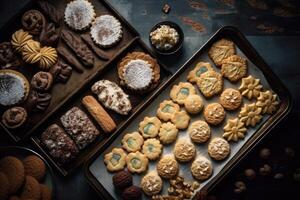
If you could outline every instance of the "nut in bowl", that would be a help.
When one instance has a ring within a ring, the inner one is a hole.
[[[179,51],[183,45],[184,38],[184,34],[181,28],[176,23],[169,21],[164,21],[155,25],[151,30],[149,36],[149,41],[151,46],[158,54],[165,55],[170,55],[175,53]]]

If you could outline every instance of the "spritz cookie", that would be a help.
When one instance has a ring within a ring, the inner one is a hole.
[[[113,148],[111,152],[106,154],[104,157],[104,161],[107,167],[107,170],[113,172],[121,170],[125,167],[126,163],[126,159],[125,161],[127,155],[123,149],[121,148]]]
[[[209,126],[206,122],[201,120],[197,120],[190,124],[190,125],[187,132],[189,134],[192,141],[198,143],[203,143],[207,141],[210,138],[211,134],[211,130]]]
[[[242,82],[240,88],[239,86],[239,90],[243,96],[247,97],[250,101],[253,98],[257,98],[262,90],[263,88],[263,87],[260,83],[260,79],[256,79],[249,75],[248,77],[242,78]]]
[[[144,141],[143,137],[137,132],[133,132],[131,133],[127,133],[123,138],[121,142],[122,142],[122,147],[128,152],[135,152],[140,150],[142,145],[143,145]]]
[[[187,80],[192,83],[196,83],[200,76],[202,74],[208,71],[213,70],[213,69],[210,63],[206,62],[198,62],[193,70],[190,71],[187,77]]]
[[[174,125],[175,125],[177,129],[186,129],[188,126],[190,120],[190,116],[185,112],[187,111],[181,110],[183,111],[176,112],[171,119],[172,123],[174,123]]]
[[[153,138],[157,136],[161,125],[161,121],[156,117],[145,117],[143,121],[139,123],[139,130],[144,138]]]
[[[167,179],[169,179],[173,178],[177,175],[179,170],[179,166],[177,162],[174,158],[174,156],[170,155],[164,155],[159,161],[157,164],[157,171],[160,177]]]
[[[233,42],[227,39],[222,39],[212,44],[212,45],[208,52],[209,57],[210,57],[217,67],[221,66],[223,60],[235,54],[235,47]]]
[[[229,80],[233,82],[235,82],[246,76],[247,72],[247,63],[246,59],[241,57],[237,55],[233,55],[223,60],[222,63],[221,70],[221,74]]]
[[[241,105],[242,101],[242,97],[241,93],[237,90],[230,88],[226,88],[222,93],[220,97],[220,104],[227,110],[232,111],[238,109]]]
[[[162,146],[159,140],[154,138],[150,138],[145,141],[143,146],[142,149],[143,154],[145,154],[149,160],[155,160],[159,157],[162,152]]]
[[[244,122],[245,126],[247,127],[251,125],[253,127],[258,123],[259,123],[262,118],[261,111],[262,113],[262,108],[255,105],[257,104],[253,103],[251,104],[245,104],[241,109],[240,114],[239,112],[239,117],[242,122]]]
[[[133,152],[128,154],[126,157],[126,162],[128,170],[132,173],[141,173],[147,170],[148,166],[148,161],[149,163],[147,156],[138,151],[137,152]]]
[[[268,90],[264,92],[260,92],[260,93],[257,99],[256,106],[261,107],[262,109],[262,114],[268,113],[266,114],[271,114],[276,111],[279,103],[277,95]]]
[[[239,139],[243,139],[244,138],[247,131],[246,127],[245,129],[245,124],[242,122],[237,118],[233,119],[231,119],[226,122],[228,123],[224,126],[223,130],[224,130],[223,138],[224,138],[228,141],[233,141],[237,142]]]
[[[177,141],[174,148],[174,154],[176,159],[180,162],[188,162],[192,160],[195,156],[196,154],[196,150],[194,145],[190,142],[189,142],[185,139],[181,139]]]
[[[200,75],[200,77],[197,81],[197,85],[202,94],[206,97],[208,97],[208,98],[220,93],[222,91],[223,87],[223,80],[221,74],[218,73],[214,71],[208,71]]]
[[[154,170],[143,177],[141,181],[141,185],[142,189],[146,195],[151,196],[158,194],[162,189],[163,185],[163,181],[162,180]]]
[[[161,120],[166,121],[170,120],[176,112],[180,110],[180,106],[172,101],[170,100],[164,100],[162,103],[161,102],[157,111],[157,115]]]
[[[200,96],[196,94],[195,94],[188,96],[184,103],[184,106],[188,113],[189,112],[191,114],[196,114],[200,112],[203,108],[203,104],[202,100]]]
[[[174,124],[170,122],[166,122],[168,123],[162,123],[162,124],[159,131],[159,137],[160,141],[164,144],[169,144],[174,142],[175,141],[176,141],[178,133],[178,130]]]
[[[213,139],[212,139],[209,144],[208,147],[208,152],[211,158],[215,159],[216,160],[224,160],[230,153],[230,147],[229,143],[225,140],[221,138],[217,137]]]
[[[206,158],[207,157],[202,156],[198,156],[193,162],[191,166],[191,171],[194,178],[200,181],[203,181],[207,179],[211,176],[213,171],[213,167],[211,161]]]
[[[218,103],[211,103],[206,106],[204,110],[204,117],[207,122],[212,125],[217,125],[221,123],[224,119],[225,117],[225,112],[223,107]]]
[[[186,82],[181,82],[177,85],[174,85],[171,90],[170,92],[170,96],[173,101],[181,105],[183,105],[185,101],[189,95],[196,94],[196,90],[194,86],[190,83]]]

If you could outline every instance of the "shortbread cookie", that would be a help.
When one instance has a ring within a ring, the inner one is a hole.
[[[142,149],[143,154],[145,154],[149,160],[156,160],[160,155],[162,151],[162,146],[159,140],[154,138],[150,138],[145,141],[143,146]]]
[[[248,77],[242,78],[242,82],[240,88],[239,86],[239,90],[242,94],[242,95],[246,97],[250,100],[253,98],[257,98],[258,97],[260,92],[262,91],[263,87],[260,83],[260,80],[258,79],[253,78],[250,74]]]
[[[140,150],[144,142],[144,140],[142,136],[137,132],[132,132],[134,133],[127,133],[123,138],[121,142],[124,149],[128,152],[135,152]]]
[[[177,129],[186,129],[188,126],[190,120],[190,116],[183,110],[181,111],[179,111],[175,113],[171,119],[172,123],[174,123]]]
[[[232,111],[238,109],[241,105],[242,101],[242,97],[241,93],[237,90],[230,88],[226,88],[222,93],[220,97],[220,104],[227,110]]]
[[[233,55],[229,57],[223,60],[222,59],[221,74],[229,80],[233,82],[235,82],[239,80],[244,77],[247,73],[247,60],[237,55]]]
[[[204,117],[207,122],[212,125],[217,125],[221,123],[225,118],[226,115],[223,107],[218,103],[211,103],[206,106],[204,110]]]
[[[229,143],[225,140],[221,138],[217,137],[213,139],[212,139],[209,144],[208,147],[208,152],[210,156],[211,157],[216,160],[224,160],[230,153],[230,147]]]
[[[212,45],[208,52],[209,57],[212,59],[216,66],[221,66],[223,60],[235,54],[235,47],[233,42],[227,39],[222,39],[212,44]]]
[[[157,111],[157,116],[162,120],[167,121],[171,119],[175,113],[179,111],[180,110],[180,106],[172,101],[170,100],[164,100],[162,103],[161,102]]]
[[[192,160],[195,156],[196,155],[196,151],[195,146],[191,143],[184,139],[181,139],[177,141],[174,148],[174,154],[176,159],[180,162],[188,162]]]
[[[262,114],[268,113],[266,114],[271,114],[276,111],[279,104],[278,98],[277,95],[268,90],[269,91],[261,92],[260,93],[257,99],[256,106],[261,107],[262,109]]]
[[[156,117],[145,117],[143,121],[139,123],[139,130],[144,138],[153,138],[157,136],[158,135],[161,124],[161,121]]]
[[[188,113],[189,112],[191,114],[196,114],[200,112],[203,108],[203,104],[202,100],[200,96],[196,94],[192,94],[194,95],[189,95],[186,99],[184,103],[184,106]]]
[[[196,83],[200,76],[202,74],[208,71],[213,70],[213,69],[210,63],[206,62],[198,62],[193,70],[190,71],[187,77],[187,80],[192,83]]]
[[[174,85],[171,90],[170,92],[170,96],[173,101],[181,105],[183,105],[186,99],[189,95],[196,94],[196,90],[192,84],[187,82],[181,82],[177,85]]]
[[[236,118],[235,119],[231,119],[226,122],[228,123],[224,126],[223,131],[224,129],[223,138],[224,138],[229,141],[233,141],[237,142],[239,139],[243,139],[244,138],[247,131],[247,130],[244,123],[239,120],[241,119]]]
[[[121,170],[126,166],[126,158],[127,154],[125,152],[122,148],[113,148],[111,152],[104,155],[104,161],[106,165],[108,171],[113,172]]]
[[[162,189],[163,185],[163,181],[162,180],[154,170],[143,177],[141,181],[141,186],[143,190],[146,195],[151,196],[158,194]]]
[[[240,112],[239,115],[240,120],[244,123],[246,127],[250,126],[255,127],[256,124],[259,123],[262,118],[261,112],[262,114],[262,108],[255,105],[255,103],[251,103],[253,104],[246,104],[242,107]]]
[[[222,91],[223,87],[223,80],[221,74],[218,73],[214,71],[208,71],[200,75],[200,77],[197,81],[197,85],[199,89],[204,96],[209,98],[210,97],[215,96],[213,95],[218,94]]]
[[[128,154],[126,158],[127,167],[130,172],[135,173],[141,173],[146,171],[148,167],[148,161],[149,163],[147,156],[138,151],[133,153],[133,152]]]
[[[12,36],[11,42],[12,46],[16,49],[17,52],[21,53],[25,44],[29,41],[31,41],[33,36],[28,33],[29,32],[22,30],[24,29],[20,29],[16,31]]]
[[[164,144],[169,144],[174,142],[175,141],[176,141],[178,133],[178,130],[174,124],[170,122],[166,122],[168,123],[162,123],[159,132],[159,137],[160,141]]]
[[[203,181],[207,179],[211,176],[213,171],[213,167],[211,161],[206,158],[207,157],[202,156],[198,156],[193,162],[191,166],[191,171],[194,178],[200,181]]]
[[[159,161],[156,166],[158,174],[163,178],[167,179],[171,179],[175,177],[178,173],[179,169],[179,166],[176,160],[175,160],[173,155],[164,155]]]
[[[211,130],[209,126],[206,122],[201,120],[197,120],[190,124],[190,125],[187,132],[190,136],[192,141],[198,143],[203,143],[207,141],[210,138],[211,134]]]

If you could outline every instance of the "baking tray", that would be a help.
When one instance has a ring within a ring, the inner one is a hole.
[[[272,89],[278,96],[280,100],[280,104],[277,111],[271,116],[264,116],[259,125],[254,128],[249,128],[245,138],[236,143],[231,143],[231,154],[225,161],[221,162],[214,161],[209,158],[207,151],[207,142],[203,145],[195,145],[199,156],[203,155],[212,161],[214,168],[213,175],[207,180],[201,183],[200,189],[209,190],[229,172],[263,137],[267,135],[274,126],[285,117],[290,110],[291,100],[291,95],[271,69],[258,54],[245,37],[236,27],[226,26],[217,31],[169,80],[146,102],[147,107],[143,112],[136,116],[130,125],[123,131],[111,136],[107,143],[102,146],[100,146],[98,150],[85,165],[85,174],[87,179],[90,184],[99,194],[103,199],[120,199],[120,196],[116,195],[112,183],[112,173],[107,172],[103,159],[104,155],[114,147],[121,147],[120,141],[125,133],[137,130],[139,122],[146,116],[155,116],[159,103],[169,98],[169,93],[171,86],[182,81],[186,81],[186,76],[189,71],[193,69],[196,63],[203,60],[212,63],[207,55],[207,51],[212,43],[222,38],[229,38],[236,44],[237,50],[237,54],[247,58],[248,60],[248,74],[251,74],[260,79],[265,89]],[[226,112],[227,117],[221,125],[217,127],[211,127],[212,131],[212,138],[217,136],[222,137],[222,128],[225,124],[228,118],[232,118],[237,115],[239,110],[231,113]],[[180,164],[180,174],[184,176],[187,181],[193,180],[190,170],[190,163],[186,164]],[[237,88],[241,83],[231,84],[228,80],[224,80],[224,84],[225,88],[230,87]],[[175,143],[169,146],[164,146],[163,150],[163,154],[171,153]],[[133,175],[135,185],[139,185],[141,178],[144,174],[140,175]],[[215,102],[217,97],[206,100],[203,96],[204,104]],[[183,131],[179,131],[178,138],[190,137]],[[203,115],[193,116],[191,121],[203,119]],[[148,172],[154,169],[156,162],[150,162]],[[169,185],[165,183],[163,189],[163,194],[167,194],[166,190]],[[244,103],[247,103],[247,99],[243,98]],[[220,71],[215,66],[215,70]]]
[[[33,142],[43,153],[48,160],[58,169],[61,174],[65,176],[69,174],[73,171],[85,161],[98,147],[103,145],[106,141],[110,135],[114,135],[122,130],[125,126],[129,124],[133,117],[140,112],[142,107],[144,103],[155,91],[155,89],[145,94],[138,94],[130,91],[123,87],[124,92],[128,94],[132,105],[132,111],[128,115],[124,116],[120,115],[113,111],[105,109],[113,119],[117,125],[117,129],[112,133],[105,134],[101,128],[93,118],[84,107],[81,103],[81,99],[87,95],[93,95],[97,100],[97,96],[91,92],[91,86],[97,81],[102,79],[106,79],[115,82],[119,85],[119,81],[117,69],[117,64],[127,53],[135,51],[139,51],[144,52],[150,55],[155,58],[153,52],[142,42],[140,38],[136,38],[127,46],[108,64],[106,68],[99,73],[90,78],[86,84],[81,88],[58,109],[57,112],[53,113],[50,117],[45,120],[43,124],[37,127],[36,132],[31,138]],[[68,165],[63,166],[59,166],[51,157],[44,148],[40,140],[40,135],[47,127],[53,123],[56,123],[62,127],[59,118],[67,111],[74,106],[77,106],[83,110],[89,117],[100,132],[100,136],[97,137],[94,142],[84,149],[76,159]],[[158,61],[161,69],[160,75],[161,77],[160,83],[157,87],[163,84],[167,81],[171,74],[166,68],[163,64]]]
[[[110,61],[106,61],[99,59],[94,53],[95,60],[95,64],[93,68],[88,68],[81,66],[84,71],[83,73],[79,73],[74,69],[72,70],[72,74],[68,81],[64,84],[58,83],[54,84],[50,92],[52,96],[50,104],[45,111],[31,113],[26,123],[21,128],[15,129],[8,129],[0,122],[1,126],[8,135],[16,142],[29,137],[33,133],[35,132],[37,127],[40,125],[62,105],[66,100],[72,96],[74,91],[85,84],[86,81],[94,74],[106,67],[106,66]],[[105,0],[91,0],[90,2],[94,5],[97,16],[104,14],[110,14],[118,18],[122,25],[123,29],[123,38],[118,44],[104,51],[110,56],[111,61],[129,42],[130,44],[138,34],[136,30]],[[12,33],[21,28],[21,24],[20,20],[22,16],[27,10],[34,9],[40,10],[35,0],[32,0],[13,17],[0,29],[1,36],[1,42],[6,41],[10,41]],[[30,82],[31,77],[39,70],[31,66],[25,65],[24,67],[17,69],[24,74]],[[59,0],[50,0],[49,2],[57,8],[62,14],[68,2]],[[7,109],[7,107],[0,106],[0,115]],[[58,46],[65,46],[64,41],[59,41]],[[63,21],[61,27],[68,29]],[[89,31],[84,31],[76,34],[85,33]]]

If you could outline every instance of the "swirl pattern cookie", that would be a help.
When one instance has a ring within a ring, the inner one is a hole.
[[[271,114],[276,111],[279,104],[277,95],[272,93],[272,92],[268,90],[269,91],[261,92],[260,93],[257,99],[256,106],[262,108],[262,114],[268,113],[266,114]]]
[[[169,144],[174,142],[175,141],[176,141],[178,133],[178,130],[174,124],[170,122],[166,122],[168,123],[162,123],[159,132],[159,137],[160,141],[164,144]]]
[[[227,110],[232,111],[237,109],[241,106],[242,102],[242,97],[241,93],[237,90],[230,88],[226,88],[222,93],[220,97],[220,104]]]
[[[258,79],[253,78],[250,74],[248,77],[244,78],[242,78],[242,82],[240,87],[239,88],[240,92],[241,90],[242,95],[246,97],[250,100],[253,98],[257,98],[262,90],[263,88],[264,87],[260,84],[260,80]]]
[[[56,48],[48,47],[44,47],[40,49],[40,54],[39,67],[43,70],[49,70],[57,61],[57,53],[55,49]]]
[[[187,80],[192,83],[196,83],[200,76],[202,74],[208,71],[213,70],[213,69],[210,63],[206,62],[198,62],[193,70],[190,71],[187,77]]]
[[[208,53],[209,57],[212,59],[216,66],[221,66],[223,60],[235,54],[235,47],[233,42],[227,39],[222,39],[214,43],[213,44],[209,50]]]
[[[212,125],[217,125],[224,121],[226,115],[223,107],[218,103],[211,103],[206,106],[204,112],[204,117],[207,122]]]
[[[163,183],[162,179],[158,176],[156,172],[152,171],[143,177],[141,181],[141,186],[143,190],[146,195],[151,196],[158,194],[162,190],[163,184]]]
[[[17,31],[12,35],[12,37],[11,42],[14,48],[19,52],[21,52],[22,49],[25,44],[30,40],[32,40],[32,35],[31,35],[27,32],[22,29],[21,29]]]
[[[200,112],[201,112],[201,109],[202,111],[204,105],[203,104],[202,100],[200,96],[196,94],[192,94],[194,95],[190,95],[185,99],[184,104],[184,106],[188,113],[189,112],[191,114],[196,114]]]
[[[55,82],[59,82],[66,83],[70,77],[72,73],[72,67],[68,64],[62,60],[61,59],[52,67],[51,67],[50,71],[49,71],[52,75]]]
[[[223,80],[221,74],[218,73],[214,71],[208,71],[200,75],[200,77],[197,81],[197,85],[203,95],[208,98],[220,93],[222,91],[223,87]]]
[[[180,162],[188,162],[192,160],[195,156],[196,155],[196,151],[195,146],[191,143],[184,139],[181,139],[177,141],[174,148],[174,154],[176,159]]]
[[[187,82],[181,82],[177,85],[174,85],[171,90],[170,92],[170,96],[173,101],[181,105],[183,105],[187,97],[190,95],[196,94],[196,90],[193,85]]]
[[[128,154],[126,157],[126,161],[128,170],[133,173],[141,173],[146,171],[148,167],[148,161],[149,163],[147,156],[138,151],[137,152],[133,152]]]
[[[201,120],[197,120],[190,124],[190,125],[187,132],[190,136],[192,141],[198,143],[203,143],[207,141],[210,138],[211,134],[211,130],[209,126],[206,122]]]
[[[142,145],[143,145],[144,141],[143,137],[137,132],[132,132],[134,133],[127,133],[123,138],[121,142],[124,149],[128,152],[135,152],[140,150]]]
[[[145,141],[143,146],[142,149],[143,154],[145,154],[149,160],[156,160],[160,155],[162,151],[162,146],[159,140],[154,138],[150,138]]]
[[[183,110],[181,111],[175,112],[172,118],[171,119],[172,123],[176,126],[177,129],[186,129],[188,126],[190,120],[190,116],[186,113],[187,112]]]
[[[239,80],[244,77],[247,73],[247,64],[246,59],[241,57],[237,55],[233,55],[229,57],[223,60],[222,59],[221,74],[229,80],[233,82],[235,82]]]
[[[26,110],[22,107],[12,107],[5,111],[2,116],[2,122],[7,128],[14,129],[19,127],[22,126],[27,119],[27,114]]]
[[[221,138],[217,137],[213,139],[212,139],[209,144],[208,147],[208,152],[210,156],[211,157],[216,160],[224,160],[230,153],[230,147],[229,143],[225,140]]]
[[[36,89],[36,90],[44,92],[44,91],[48,91],[52,86],[53,82],[53,78],[51,73],[47,72],[43,72],[41,71],[37,73],[36,73],[31,80],[31,84],[32,88]]]
[[[162,103],[161,102],[157,111],[157,115],[161,120],[166,121],[170,120],[173,116],[174,114],[180,110],[180,106],[172,101],[170,100],[164,100]]]
[[[32,40],[29,40],[23,45],[21,53],[22,53],[22,57],[25,62],[30,64],[34,64],[39,62],[41,57],[40,50],[41,50],[40,43],[36,41]]]
[[[159,161],[157,164],[156,169],[157,167],[157,171],[160,177],[167,179],[171,179],[175,177],[178,173],[179,169],[179,166],[177,162],[172,155],[164,155]]]
[[[127,155],[123,149],[119,148],[115,148],[109,153],[105,154],[104,159],[104,161],[107,167],[107,170],[113,172],[118,171],[124,169],[124,168],[126,164],[126,157]]]
[[[212,175],[213,169],[212,163],[208,159],[203,156],[198,156],[196,160],[194,160],[191,166],[191,171],[194,178],[198,180],[203,181],[207,179]]]
[[[161,124],[161,121],[156,117],[145,117],[143,121],[139,123],[139,130],[144,138],[153,138],[157,136],[158,135]]]
[[[242,122],[237,118],[235,119],[228,120],[226,125],[225,125],[223,129],[224,131],[223,138],[227,139],[229,141],[233,141],[237,142],[239,139],[243,139],[244,138],[247,131],[246,127],[245,129],[245,124]]]
[[[31,34],[34,35],[39,35],[42,29],[45,24],[46,21],[45,18],[42,13],[37,10],[30,10],[26,12],[25,12],[22,17],[21,21],[23,28]]]
[[[259,123],[262,118],[261,111],[262,113],[262,108],[256,106],[255,103],[251,103],[253,104],[246,104],[242,107],[240,112],[239,115],[240,120],[244,123],[246,127],[252,125],[250,126],[255,127],[256,124]]]
[[[29,94],[28,98],[26,102],[26,107],[28,110],[29,111],[43,111],[47,109],[51,101],[51,97],[52,98],[51,94],[42,92],[43,93],[33,90],[31,90]]]

